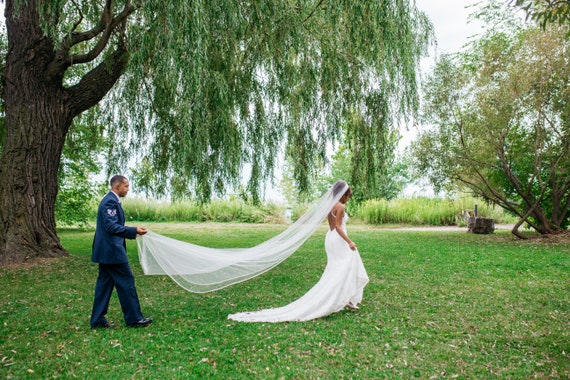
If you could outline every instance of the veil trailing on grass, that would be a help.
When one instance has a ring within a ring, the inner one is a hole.
[[[210,248],[176,240],[150,231],[137,239],[139,259],[145,275],[168,275],[179,285],[190,292],[203,293],[217,290],[255,277],[273,268],[294,253],[312,234],[322,222],[334,205],[349,188],[345,181],[338,181],[294,223],[282,233],[260,244],[250,248],[230,248],[222,249]]]

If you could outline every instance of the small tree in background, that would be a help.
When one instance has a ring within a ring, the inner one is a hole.
[[[347,123],[346,136],[343,141],[345,145],[340,146],[336,157],[333,157],[332,173],[334,178],[335,170],[346,177],[353,187],[353,198],[358,202],[373,199],[385,199],[389,200],[397,196],[408,182],[407,167],[404,161],[396,156],[398,142],[400,137],[399,132],[391,124],[395,121],[379,120],[385,113],[375,116],[367,117],[361,114],[354,114]],[[346,163],[350,163],[348,167],[343,167]],[[378,127],[385,124],[385,128]]]
[[[504,29],[493,27],[461,54],[443,56],[439,59],[433,72],[426,82],[424,115],[426,123],[431,123],[434,127],[422,132],[413,148],[416,170],[429,177],[435,189],[466,190],[505,209],[519,218],[512,231],[516,236],[523,237],[517,230],[524,222],[542,234],[551,234],[565,229],[569,221],[570,191],[570,67],[570,44],[566,28],[547,26],[545,30],[519,23],[517,27]],[[503,25],[517,25],[515,21]]]
[[[359,202],[371,199],[385,199],[389,200],[397,197],[409,182],[408,166],[403,158],[396,155],[399,134],[395,129],[389,129],[385,131],[386,136],[379,139],[354,137],[366,131],[361,126],[357,127],[353,126],[344,128],[345,130],[351,128],[351,141],[346,136],[345,132],[335,147],[330,158],[327,157],[327,164],[323,164],[323,170],[311,179],[308,191],[301,192],[294,182],[291,163],[285,162],[280,188],[289,203],[301,203],[315,199],[328,190],[333,183],[340,179],[346,180],[352,188],[354,201]],[[368,162],[369,166],[363,167],[355,161],[359,159]],[[373,141],[381,141],[376,147]],[[361,154],[365,154],[369,157],[361,158]],[[355,150],[358,157],[355,159]]]
[[[58,186],[59,190],[55,210],[58,225],[75,225],[84,226],[95,217],[94,212],[100,194],[94,177],[100,174],[104,166],[102,162],[105,150],[109,148],[109,142],[105,137],[103,126],[97,124],[96,120],[89,119],[94,114],[89,112],[76,119],[73,126],[67,136],[62,155],[58,176]],[[105,190],[109,189],[108,183],[106,183]]]

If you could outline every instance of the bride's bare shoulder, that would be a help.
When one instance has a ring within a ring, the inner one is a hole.
[[[338,215],[339,212],[343,212],[345,208],[345,207],[342,203],[338,202],[333,206],[332,212],[334,216]]]

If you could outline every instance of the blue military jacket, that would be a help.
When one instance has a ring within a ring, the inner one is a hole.
[[[127,227],[124,225],[125,221],[125,216],[117,195],[110,191],[102,200],[98,208],[96,229],[92,249],[92,261],[104,264],[112,264],[127,263],[128,261],[126,250],[125,238],[136,239],[136,227]]]

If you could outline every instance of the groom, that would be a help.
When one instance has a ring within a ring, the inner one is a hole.
[[[127,258],[125,238],[134,239],[139,235],[147,234],[146,228],[125,226],[125,217],[120,202],[120,197],[126,196],[129,190],[129,182],[127,178],[118,174],[110,179],[111,190],[102,200],[98,208],[96,229],[92,249],[92,261],[99,264],[98,276],[96,284],[94,301],[90,323],[92,329],[101,328],[111,328],[115,325],[107,321],[106,317],[110,298],[114,288],[116,288],[126,325],[130,327],[145,327],[153,322],[153,318],[143,318],[138,297],[135,286],[135,280]]]

